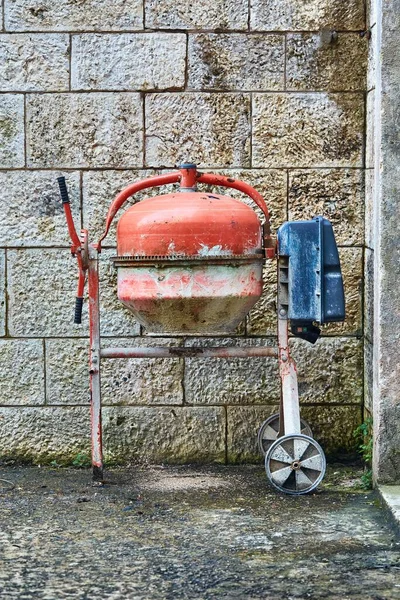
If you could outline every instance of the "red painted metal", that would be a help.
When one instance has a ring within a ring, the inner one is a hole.
[[[82,297],[87,273],[89,286],[91,426],[93,479],[103,480],[103,468],[100,362],[102,358],[150,358],[197,357],[201,358],[278,357],[282,390],[281,413],[282,433],[300,432],[296,366],[290,355],[286,306],[287,300],[283,285],[278,286],[278,349],[269,347],[181,347],[101,348],[100,326],[98,258],[102,243],[117,212],[128,198],[140,190],[180,181],[182,192],[143,201],[127,211],[120,221],[118,229],[118,286],[121,299],[130,303],[135,296],[140,314],[144,309],[140,302],[153,302],[158,316],[170,315],[161,327],[169,326],[175,320],[181,328],[187,311],[196,325],[204,319],[208,328],[215,322],[211,333],[217,333],[219,324],[229,315],[242,319],[262,292],[262,258],[275,258],[275,245],[270,232],[268,209],[261,195],[246,183],[219,175],[197,173],[197,169],[188,167],[179,171],[153,177],[130,185],[117,196],[109,209],[104,233],[97,244],[88,245],[88,231],[82,230],[80,240],[75,229],[69,205],[63,204],[72,243],[71,250],[77,258],[79,270],[78,296]],[[195,193],[196,182],[237,189],[251,197],[264,214],[265,222],[263,231],[256,215],[250,208],[231,198],[217,194]],[[179,297],[181,304],[171,310],[171,304]],[[231,319],[228,324],[231,328],[235,321]]]
[[[263,212],[267,225],[267,238],[270,243],[268,210],[262,197],[247,184],[220,176],[198,174],[195,166],[187,166],[180,170],[181,191],[146,199],[130,207],[119,220],[117,234],[118,297],[135,315],[138,321],[151,333],[201,335],[207,333],[232,333],[262,294],[263,233],[260,221],[253,209],[241,202],[228,196],[195,191],[196,181],[209,184],[236,188],[250,195]],[[122,193],[122,199],[131,192]]]

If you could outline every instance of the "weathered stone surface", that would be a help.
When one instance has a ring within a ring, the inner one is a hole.
[[[216,361],[212,359],[188,359],[186,360],[185,379],[186,402],[196,404],[274,404],[280,400],[279,379],[276,359],[237,359]],[[359,340],[352,338],[332,338],[320,338],[315,346],[298,339],[291,340],[294,357],[298,365],[299,390],[301,402],[310,403],[360,404],[362,400],[362,346]],[[275,345],[274,340],[258,339],[245,340],[237,339],[208,339],[201,342],[210,345],[237,345],[241,346],[268,345]]]
[[[6,310],[5,301],[6,294],[5,283],[5,251],[0,249],[0,336],[4,336],[6,332],[5,327]]]
[[[289,172],[289,220],[295,220],[310,219],[316,216],[323,216],[331,221],[334,229],[337,245],[362,245],[364,241],[364,178],[362,170],[346,169],[326,169],[308,170],[297,170]]]
[[[130,459],[148,462],[190,463],[209,462],[225,462],[225,433],[226,423],[224,407],[109,407],[104,409],[104,439],[106,459],[125,462]]]
[[[61,245],[68,246],[70,241],[64,213],[60,198],[57,181],[57,177],[64,175],[67,183],[71,204],[71,208],[78,230],[80,226],[80,192],[79,173],[70,173],[39,171],[2,171],[0,175],[0,212],[2,216],[2,224],[0,230],[0,246],[42,246]]]
[[[365,89],[366,81],[366,67],[368,47],[368,39],[360,37],[359,33],[339,34],[337,42],[332,44],[325,42],[324,33],[315,33],[289,34],[287,38],[287,64],[286,69],[287,89],[311,91],[319,90],[340,91],[356,91]]]
[[[277,360],[273,358],[258,358],[219,360],[211,359],[187,358],[185,370],[185,398],[187,403],[192,404],[276,404],[280,396]],[[198,344],[212,346],[275,346],[274,340],[268,339],[252,339],[246,340],[235,338],[225,339],[211,338],[204,340],[187,340],[192,345]]]
[[[139,94],[131,93],[109,93],[77,93],[71,94],[29,95],[27,102],[27,143],[28,165],[34,167],[67,167],[134,166],[142,164],[142,108]]]
[[[373,341],[374,308],[374,251],[367,248],[365,249],[364,268],[364,284],[365,282],[364,291],[364,334],[367,340],[372,343]]]
[[[345,3],[341,0],[312,0],[306,3],[301,0],[274,0],[266,2],[265,0],[251,0],[251,15],[250,20],[251,28],[257,30],[268,30],[272,31],[283,30],[313,30],[328,29],[341,30],[346,29],[355,30],[364,28],[364,0],[351,0]]]
[[[375,97],[375,90],[370,90],[367,95],[366,120],[366,155],[365,160],[367,169],[372,169],[375,165]]]
[[[183,359],[104,359],[101,364],[102,405],[174,405],[183,403]],[[79,340],[66,339],[62,340],[46,340],[46,387],[48,404],[89,404],[89,395],[88,353],[89,345],[88,340]],[[103,338],[101,347],[130,347],[175,346],[181,343],[175,339],[139,338],[115,338],[109,339]]]
[[[275,336],[277,332],[277,266],[276,261],[269,261],[265,264],[263,276],[264,287],[262,296],[255,306],[248,315],[247,320],[247,334],[258,336]]]
[[[15,336],[38,337],[58,337],[63,336],[82,337],[88,333],[87,302],[84,303],[82,325],[74,325],[73,314],[77,281],[77,266],[67,250],[44,250],[28,249],[26,250],[9,250],[8,255],[8,279],[10,334]],[[102,335],[138,335],[139,327],[131,314],[117,299],[115,271],[111,271],[109,257],[116,252],[109,249],[100,255],[100,299],[101,327]]]
[[[267,35],[263,34],[250,36],[245,34],[203,34],[189,35],[188,71],[189,75],[188,87],[196,90],[203,89],[257,91],[284,89],[284,37],[280,35]]]
[[[216,0],[206,5],[200,0],[194,0],[187,4],[178,3],[172,0],[145,0],[145,17],[146,27],[150,28],[173,29],[200,29],[237,30],[247,30],[248,26],[248,4],[247,0]]]
[[[69,0],[26,0],[7,0],[5,7],[5,25],[7,31],[25,31],[46,30],[55,31],[108,30],[141,29],[143,24],[142,2],[138,0],[102,0],[101,5],[95,0],[87,0],[80,2]]]
[[[373,412],[373,344],[366,339],[365,338],[364,345],[364,407],[372,416]]]
[[[83,220],[84,226],[88,228],[92,237],[97,240],[104,231],[105,220],[109,206],[119,192],[135,181],[140,180],[158,174],[155,170],[107,170],[103,171],[91,171],[83,173]],[[116,229],[117,223],[120,217],[127,208],[136,201],[155,195],[162,193],[166,193],[167,187],[163,188],[154,188],[140,192],[128,201],[117,215],[110,229],[110,231],[104,243],[106,245],[116,246]],[[171,185],[167,189],[172,190]]]
[[[354,453],[357,448],[357,441],[354,435],[355,429],[359,426],[363,419],[361,406],[321,406],[316,407],[304,406],[302,409],[302,415],[312,428],[314,438],[320,443],[324,451],[328,457],[333,457],[343,453]]]
[[[377,256],[376,263],[376,277],[375,306],[376,312],[374,337],[376,342],[374,361],[374,372],[376,379],[374,383],[374,443],[374,479],[380,483],[398,483],[400,479],[400,410],[399,365],[398,354],[400,339],[400,297],[398,283],[400,279],[399,240],[400,206],[399,202],[400,188],[399,155],[400,124],[399,120],[400,108],[400,81],[399,77],[400,45],[399,35],[400,29],[400,0],[382,4],[381,47],[377,49],[380,63],[382,90],[378,85],[375,91],[377,112],[377,118],[380,122],[375,131],[376,141],[375,149],[379,154],[379,169],[375,169],[377,197],[375,201],[379,207],[375,218],[379,219],[378,233],[375,244]]]
[[[0,39],[0,63],[2,67],[0,71],[0,91],[56,91],[69,90],[69,36],[60,34],[1,34]]]
[[[255,93],[253,97],[253,167],[307,167],[362,166],[363,126],[364,112],[362,95],[353,93],[346,94],[306,93],[297,93],[287,94],[281,93],[261,94]]]
[[[76,457],[78,453],[90,454],[90,417],[88,407],[28,407],[24,408],[10,407],[1,407],[0,412],[0,457],[4,459],[31,461],[37,464],[42,462],[47,463],[56,460],[61,463],[71,463]]]
[[[0,98],[0,168],[19,167],[23,167],[25,162],[24,151],[24,99],[22,95],[2,95]]]
[[[327,455],[334,455],[338,452],[353,452],[355,448],[355,439],[353,435],[354,429],[361,423],[361,406],[320,406],[316,407],[304,406],[301,411],[301,415],[310,425],[313,431],[314,438],[319,442]],[[228,448],[227,454],[229,463],[236,463],[251,462],[262,463],[263,459],[258,449],[257,442],[257,435],[260,427],[266,418],[273,414],[278,412],[278,406],[233,406],[227,408],[228,422],[228,434],[227,438]]]
[[[263,458],[259,450],[257,440],[258,432],[263,422],[270,416],[279,412],[279,404],[272,406],[228,406],[227,411],[227,453],[228,463],[234,464],[244,462],[253,462],[262,464]]]
[[[0,340],[0,405],[37,405],[44,404],[45,400],[44,381],[44,367],[43,344],[42,340],[9,340]]]
[[[365,246],[373,250],[375,247],[375,230],[374,207],[374,195],[375,173],[375,169],[366,169],[365,172]]]
[[[72,66],[71,81],[72,89],[91,90],[157,90],[183,88],[185,79],[186,35],[178,33],[158,33],[116,34],[86,34],[74,36],[72,44]]]
[[[374,25],[370,30],[371,37],[368,43],[367,74],[367,89],[368,91],[375,88],[376,84],[376,78],[377,74],[376,65],[376,54],[377,38],[376,40],[377,33],[377,29]]]
[[[363,295],[363,253],[362,248],[339,248],[339,255],[344,284],[345,296],[345,310],[346,312],[345,321],[341,323],[331,323],[323,326],[323,331],[324,335],[362,335]]]
[[[169,94],[149,94],[146,98],[145,106],[146,148],[146,165],[155,167],[170,166],[192,159],[201,167],[212,166],[250,166],[250,100],[247,94],[171,93]]]
[[[361,405],[363,396],[363,357],[362,342],[354,338],[347,338],[333,337],[331,338],[320,338],[315,345],[311,346],[308,342],[298,339],[292,339],[290,343],[297,365],[299,392],[300,399],[303,404],[341,404],[345,405],[356,404]]]

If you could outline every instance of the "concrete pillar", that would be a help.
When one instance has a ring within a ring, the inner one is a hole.
[[[374,135],[374,207],[372,224],[374,243],[374,315],[373,358],[373,406],[375,435],[374,472],[375,481],[382,483],[400,482],[400,370],[398,353],[400,344],[400,134],[400,0],[378,0],[375,5],[376,24],[375,39],[375,86]]]

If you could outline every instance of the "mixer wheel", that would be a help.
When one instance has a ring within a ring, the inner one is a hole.
[[[326,466],[325,455],[320,445],[310,437],[300,434],[290,434],[278,438],[270,447],[265,457],[265,467],[268,480],[279,491],[292,495],[299,495],[308,493],[315,490],[324,477]]]

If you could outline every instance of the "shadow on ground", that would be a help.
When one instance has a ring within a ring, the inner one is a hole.
[[[93,487],[88,470],[8,467],[0,468],[0,477],[13,481],[16,487],[10,490],[0,481],[0,598],[60,600],[66,598],[80,600],[105,599],[205,599],[216,598],[265,599],[400,599],[400,545],[375,493],[362,491],[355,486],[354,474],[333,466],[323,487],[315,494],[299,497],[283,496],[269,490],[262,467],[236,467],[173,467],[116,469],[107,474],[111,483],[101,487]]]

